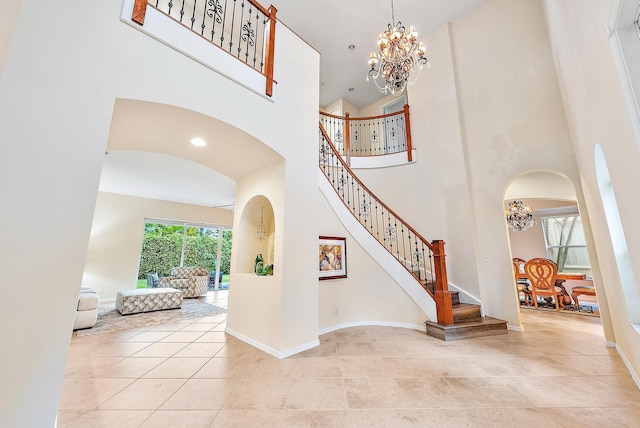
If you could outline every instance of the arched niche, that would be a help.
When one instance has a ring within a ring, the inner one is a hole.
[[[262,254],[265,263],[270,264],[274,264],[274,247],[275,227],[273,207],[268,199],[262,195],[257,195],[248,201],[243,210],[240,219],[239,229],[237,235],[237,267],[236,271],[240,273],[254,273],[255,259],[258,254]],[[264,238],[259,239],[257,232],[262,221],[264,224],[265,233]],[[278,267],[274,265],[274,273]]]

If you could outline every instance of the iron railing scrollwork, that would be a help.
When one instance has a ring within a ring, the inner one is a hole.
[[[364,228],[418,280],[426,291],[434,297],[437,305],[439,300],[448,303],[448,310],[451,311],[451,301],[448,289],[444,259],[444,241],[429,242],[424,238],[378,198],[359,180],[348,166],[339,150],[331,140],[321,121],[319,136],[319,167],[345,205]],[[453,323],[451,314],[444,315],[441,323],[440,310],[438,310],[438,323],[449,324]]]
[[[133,21],[143,25],[146,6],[151,6],[189,29],[230,54],[267,77],[267,87],[265,92],[268,96],[272,96],[273,74],[273,60],[276,16],[277,10],[272,6],[266,9],[254,0],[135,0],[134,9],[132,16]]]
[[[350,165],[350,157],[356,157],[386,155],[403,152],[407,152],[409,161],[411,161],[412,152],[409,112],[409,106],[405,105],[402,111],[379,116],[352,118],[347,112],[344,117],[320,112],[320,121],[341,156],[347,158],[347,165]]]

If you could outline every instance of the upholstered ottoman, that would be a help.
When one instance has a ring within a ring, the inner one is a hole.
[[[160,310],[180,308],[182,304],[183,296],[181,291],[171,288],[150,288],[145,289],[139,289],[119,291],[116,297],[116,309],[123,315]]]
[[[97,309],[100,300],[98,294],[91,287],[81,287],[79,294],[75,320],[74,323],[73,330],[83,329],[92,327],[95,325],[97,318]]]

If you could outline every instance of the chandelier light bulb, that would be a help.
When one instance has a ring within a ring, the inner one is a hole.
[[[377,54],[374,52],[373,51],[370,55],[369,60],[368,62],[372,69],[377,65],[378,61]]]

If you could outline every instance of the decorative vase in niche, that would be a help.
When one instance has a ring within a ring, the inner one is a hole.
[[[264,260],[262,254],[258,254],[256,257],[254,267],[254,272],[258,275],[266,275],[262,273],[264,266]]]

